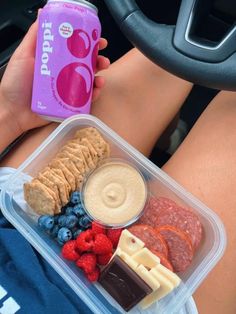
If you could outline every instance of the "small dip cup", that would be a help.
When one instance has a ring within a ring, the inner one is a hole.
[[[83,183],[81,191],[81,196],[82,204],[86,213],[90,218],[92,220],[108,228],[124,228],[138,220],[143,213],[148,196],[148,192],[146,180],[138,168],[126,160],[115,158],[109,158],[102,162],[96,169],[89,173]],[[94,179],[98,185],[102,179],[98,177],[101,176],[106,180],[107,184],[100,189],[99,188],[90,190]],[[101,206],[95,204],[94,209],[89,199],[90,198],[104,202]],[[121,172],[112,175],[112,170],[121,170],[124,169],[123,175],[128,172],[127,177],[121,175]],[[126,217],[122,219],[119,215],[122,211]],[[111,213],[107,215],[109,208],[109,201],[112,205],[110,207]],[[134,183],[137,182],[137,192],[135,190]],[[133,207],[132,205],[132,201],[136,202]],[[130,194],[132,200],[128,200]],[[121,186],[123,182],[125,186]],[[131,182],[127,181],[129,178]],[[137,193],[136,197],[135,196],[135,192]]]

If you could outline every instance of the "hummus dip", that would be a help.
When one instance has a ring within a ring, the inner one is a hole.
[[[131,222],[136,221],[144,208],[147,196],[147,192],[146,183],[144,179],[137,169],[124,162],[118,161],[113,161],[105,164],[95,170],[88,178],[84,186],[83,193],[83,198],[85,210],[92,219],[105,225],[114,226],[124,226]]]

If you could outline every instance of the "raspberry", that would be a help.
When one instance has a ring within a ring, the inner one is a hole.
[[[93,245],[93,252],[96,254],[102,255],[107,254],[112,252],[112,247],[113,249],[112,243],[105,234],[97,234],[96,233],[95,238]]]
[[[76,242],[75,240],[71,240],[64,244],[64,245],[62,249],[62,256],[66,259],[71,261],[75,261],[79,259],[80,257],[80,256],[76,250]]]
[[[96,256],[94,253],[85,253],[77,260],[76,264],[79,268],[83,269],[83,271],[87,274],[91,273],[95,270],[97,261],[97,257]]]
[[[109,262],[112,256],[112,253],[107,253],[109,254],[99,255],[97,257],[97,263],[100,265],[107,265]]]
[[[93,234],[91,230],[87,230],[85,231],[80,233],[77,238],[76,240],[76,244],[77,248],[80,252],[91,251],[94,243],[93,238]]]
[[[88,279],[90,282],[94,282],[98,280],[100,273],[100,271],[98,267],[96,267],[93,272],[90,273],[86,275]]]
[[[103,227],[97,223],[96,222],[92,222],[92,230],[94,233],[95,234],[105,234],[106,232],[105,228]]]
[[[108,229],[107,232],[107,237],[109,238],[113,245],[113,248],[116,248],[118,244],[122,230],[123,229]]]

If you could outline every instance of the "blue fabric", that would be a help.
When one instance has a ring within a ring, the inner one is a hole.
[[[63,314],[68,313],[72,314],[77,313],[92,313],[87,307],[63,280],[52,268],[10,224],[5,220],[0,211],[0,286],[4,288],[7,292],[6,296],[0,300],[0,313],[4,302],[7,298],[12,297],[21,308],[16,313],[29,314]]]

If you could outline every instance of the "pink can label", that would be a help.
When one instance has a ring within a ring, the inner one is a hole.
[[[101,27],[99,20],[95,11],[83,5],[71,1],[65,2],[53,1],[48,3],[40,15],[37,45],[32,104],[32,110],[41,115],[46,116],[53,120],[61,120],[78,113],[89,113],[91,104],[94,76],[96,65]]]

